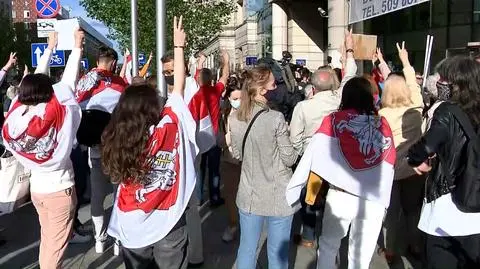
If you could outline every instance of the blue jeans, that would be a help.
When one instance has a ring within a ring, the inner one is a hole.
[[[204,180],[208,165],[209,191],[209,195],[210,201],[217,201],[221,198],[220,191],[220,165],[221,155],[222,151],[220,147],[215,146],[202,155],[200,167],[200,174],[197,178],[197,197],[201,204],[203,201],[203,192]]]
[[[275,269],[287,269],[288,267],[289,250],[290,238],[293,215],[285,217],[277,217],[261,216],[247,213],[239,209],[241,235],[237,258],[237,269],[256,269],[256,253],[264,222],[267,221],[267,244],[268,268]]]

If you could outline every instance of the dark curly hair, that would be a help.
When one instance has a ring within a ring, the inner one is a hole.
[[[468,115],[474,126],[477,129],[480,125],[480,64],[471,58],[464,56],[456,56],[445,60],[438,70],[440,77],[452,85],[452,96],[450,100],[455,103]]]
[[[134,183],[145,184],[147,169],[145,169],[145,162],[147,151],[147,144],[150,136],[149,129],[152,125],[156,125],[160,120],[164,102],[155,89],[144,84],[138,85],[130,86],[123,92],[108,124],[102,135],[102,163],[106,174],[110,176],[112,182],[119,183],[128,181]]]

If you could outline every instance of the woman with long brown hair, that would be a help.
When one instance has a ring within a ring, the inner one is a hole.
[[[230,128],[233,154],[236,159],[242,160],[242,167],[239,188],[236,201],[239,209],[241,234],[237,260],[237,269],[250,269],[255,268],[255,260],[258,243],[264,222],[268,224],[268,250],[269,268],[284,269],[288,268],[288,260],[291,226],[294,213],[298,207],[290,207],[287,203],[284,192],[292,174],[291,168],[297,159],[298,155],[291,144],[288,133],[288,128],[282,113],[269,109],[267,104],[275,95],[276,87],[273,75],[268,67],[257,67],[244,73],[244,81],[239,111],[234,112],[230,118]]]
[[[195,186],[195,174],[193,161],[196,154],[195,137],[195,124],[183,98],[185,81],[184,68],[184,58],[185,34],[182,28],[182,18],[174,18],[174,52],[175,56],[173,92],[164,106],[157,90],[146,85],[129,86],[123,93],[112,115],[112,119],[102,135],[102,162],[106,173],[119,185],[108,230],[109,234],[121,242],[124,249],[122,253],[127,268],[148,268],[155,264],[161,268],[184,269],[188,267],[187,250],[187,239],[185,211]]]

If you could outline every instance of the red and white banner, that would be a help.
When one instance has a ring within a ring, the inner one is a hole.
[[[216,144],[216,137],[213,126],[211,116],[208,109],[208,104],[203,92],[199,90],[199,86],[194,78],[188,77],[187,76],[185,84],[185,102],[187,103],[193,117],[197,124],[197,144],[200,150],[200,154],[207,152],[210,149]]]
[[[325,117],[320,128],[312,138],[287,188],[286,196],[290,205],[296,203],[300,196],[301,189],[305,184],[311,170],[331,184],[348,192],[368,200],[377,201],[387,208],[390,202],[390,195],[393,181],[396,153],[391,130],[385,118],[377,116],[360,115],[352,111],[339,111]]]

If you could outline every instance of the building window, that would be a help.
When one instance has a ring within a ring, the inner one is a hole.
[[[30,11],[26,10],[24,10],[24,18],[30,18]]]
[[[24,22],[24,28],[27,30],[31,29],[30,28],[30,23],[26,22]]]
[[[12,18],[16,18],[16,11],[12,11]]]

